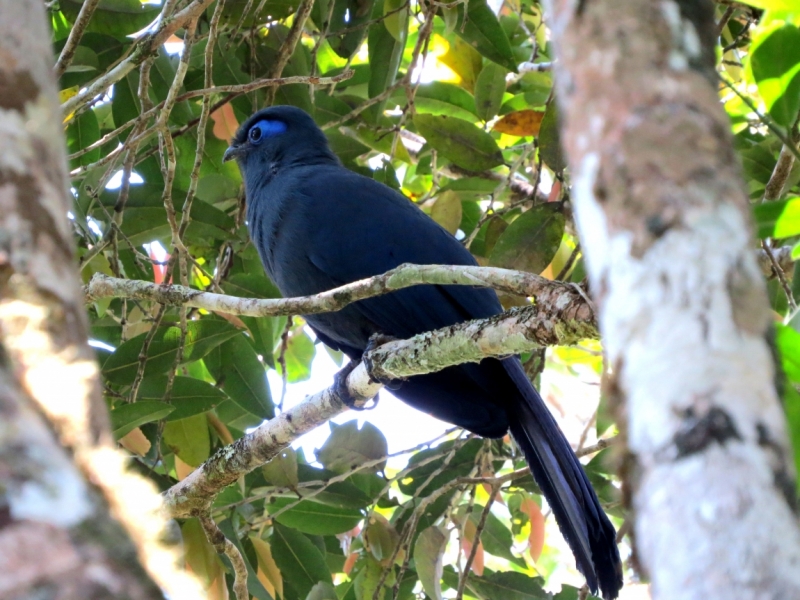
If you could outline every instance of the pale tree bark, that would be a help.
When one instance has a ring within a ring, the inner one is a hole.
[[[67,213],[71,205],[66,174],[65,145],[52,67],[53,61],[42,1],[38,0],[0,0],[0,259],[0,598],[102,598],[161,599],[166,591],[173,598],[199,598],[202,589],[179,568],[177,552],[160,541],[164,528],[160,499],[150,481],[126,472],[126,457],[113,447],[95,359],[87,341],[87,326]]]
[[[776,380],[776,365],[770,342],[771,317],[764,284],[754,254],[748,202],[726,116],[719,101],[714,68],[712,7],[710,3],[642,0],[550,1],[549,21],[557,51],[556,80],[563,121],[563,142],[571,168],[575,209],[609,367],[606,392],[617,401],[630,448],[624,474],[633,509],[636,553],[656,599],[683,600],[800,598],[800,537],[795,506],[795,472]]]

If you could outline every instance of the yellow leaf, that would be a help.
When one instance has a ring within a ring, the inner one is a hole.
[[[74,86],[59,91],[59,101],[62,105],[66,101],[78,94],[79,86]],[[63,118],[63,123],[67,123],[74,115],[74,111]]]
[[[187,464],[180,459],[179,456],[175,455],[175,467],[176,475],[179,481],[183,480],[187,476],[194,470],[194,467]]]
[[[498,132],[521,137],[530,136],[538,136],[542,120],[544,116],[544,112],[536,111],[527,109],[525,110],[517,111],[507,114],[501,118],[494,124],[493,129]]]
[[[251,535],[250,538],[256,553],[258,562],[258,575],[261,580],[261,573],[270,583],[275,592],[270,594],[275,597],[275,593],[282,598],[284,597],[283,580],[279,569],[272,556],[270,547],[268,543],[256,535]]]
[[[127,450],[133,454],[144,456],[150,449],[151,445],[150,441],[146,438],[141,429],[137,427],[117,441]]]
[[[450,190],[448,190],[439,195],[436,200],[431,209],[431,217],[440,225],[452,234],[457,231],[462,219],[462,204],[458,194]]]
[[[540,507],[532,498],[525,498],[520,505],[520,510],[528,515],[531,527],[529,537],[529,554],[535,563],[541,555],[543,549],[545,536],[545,521]]]

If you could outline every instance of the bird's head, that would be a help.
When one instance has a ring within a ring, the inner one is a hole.
[[[329,148],[326,137],[308,114],[299,108],[288,106],[273,106],[256,112],[241,125],[223,156],[223,163],[235,158],[244,176],[251,169],[261,172],[266,168],[279,171],[282,167],[338,161]]]

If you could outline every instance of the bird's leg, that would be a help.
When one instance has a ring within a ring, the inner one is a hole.
[[[359,400],[352,396],[347,386],[347,379],[350,374],[358,365],[360,361],[351,360],[334,375],[334,385],[333,387],[334,393],[349,409],[360,411],[373,409],[377,406],[379,399],[377,394],[372,400],[372,404],[368,405],[359,405]]]
[[[352,396],[347,386],[347,378],[359,363],[359,361],[351,360],[341,368],[334,376],[334,385],[333,387],[335,395],[349,408],[355,410],[363,410],[363,407],[358,406],[357,399]]]

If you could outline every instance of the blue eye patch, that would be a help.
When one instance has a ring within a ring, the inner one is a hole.
[[[287,126],[283,121],[273,120],[261,120],[254,124],[248,131],[248,139],[252,144],[257,145],[264,139],[270,137],[283,133],[287,130]]]

